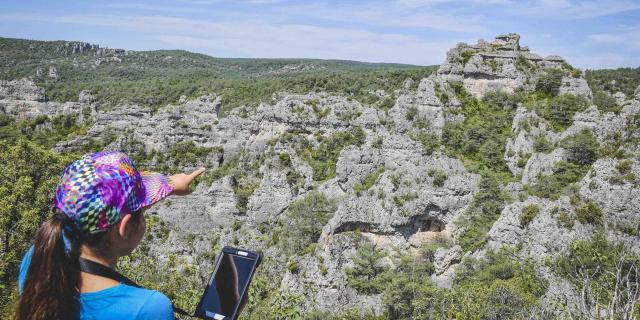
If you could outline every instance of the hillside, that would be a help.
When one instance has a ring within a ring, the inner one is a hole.
[[[417,80],[434,71],[436,67],[424,67],[396,64],[368,63],[352,61],[305,59],[232,59],[218,58],[179,50],[131,51],[120,49],[101,48],[97,45],[81,42],[55,41],[40,41],[0,38],[0,79],[14,79],[30,77],[40,86],[46,88],[46,99],[59,102],[76,101],[81,90],[91,90],[99,101],[114,104],[124,101],[155,107],[177,102],[181,96],[194,97],[214,92],[225,95],[223,112],[244,104],[256,105],[261,101],[269,101],[275,91],[290,90],[298,92],[326,91],[365,98],[370,90],[398,88],[408,76]]]
[[[151,104],[135,103],[137,95],[145,96],[154,91],[132,85],[155,83],[153,79],[130,81],[130,91],[105,91],[104,86],[118,77],[87,87],[60,79],[21,78],[39,68],[0,83],[0,160],[2,176],[0,218],[5,247],[0,260],[3,272],[2,303],[5,309],[11,298],[17,265],[38,223],[46,216],[49,194],[63,165],[84,152],[105,149],[124,150],[143,168],[173,173],[205,165],[208,169],[190,196],[169,198],[148,210],[148,234],[132,256],[119,262],[119,269],[144,285],[164,292],[183,308],[192,310],[212,269],[213,258],[225,244],[260,251],[265,257],[252,285],[244,319],[597,319],[637,319],[640,315],[640,277],[640,92],[638,69],[581,71],[559,56],[542,57],[521,44],[518,34],[508,34],[474,44],[458,43],[437,69],[316,61],[333,72],[305,70],[273,75],[267,65],[243,66],[255,73],[249,81],[229,69],[245,62],[225,61],[217,71],[203,67],[203,72],[228,73],[230,90],[196,81],[193,93]],[[71,61],[74,54],[92,60],[100,49],[89,47],[91,52],[67,53],[49,59]],[[76,95],[68,101],[49,99],[51,90],[65,93],[65,87]],[[264,95],[251,95],[245,81],[265,83]],[[204,64],[223,60],[183,53]],[[171,90],[174,86],[159,80],[158,88]],[[49,66],[35,58],[29,65]],[[5,64],[5,70],[21,69]]]

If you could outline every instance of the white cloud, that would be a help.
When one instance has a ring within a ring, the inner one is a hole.
[[[457,14],[453,15],[441,10],[416,10],[412,8],[386,3],[378,5],[365,5],[343,5],[335,7],[329,7],[315,4],[294,6],[287,6],[281,13],[302,17],[307,16],[314,18],[340,22],[347,24],[363,24],[372,27],[383,27],[428,29],[442,31],[463,32],[480,33],[488,31],[483,17],[479,15]]]
[[[636,1],[622,0],[594,0],[586,1],[564,0],[539,0],[514,10],[515,15],[519,13],[526,15],[559,20],[567,20],[586,19],[616,14],[640,9],[640,2]]]
[[[640,27],[636,27],[629,30],[625,30],[614,33],[604,33],[592,34],[588,36],[588,37],[592,43],[602,45],[615,45],[633,50],[640,50]]]
[[[415,8],[424,7],[428,7],[441,4],[455,4],[453,3],[462,4],[474,4],[479,5],[514,4],[514,0],[396,0],[395,2],[399,5],[404,7]]]

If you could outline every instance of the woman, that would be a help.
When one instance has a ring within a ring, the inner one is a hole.
[[[143,210],[171,194],[188,195],[190,183],[203,172],[202,168],[190,174],[180,174],[167,177],[161,174],[138,171],[132,161],[123,153],[110,151],[90,154],[74,162],[65,169],[58,185],[54,201],[55,214],[41,226],[37,232],[34,244],[23,258],[19,278],[19,297],[16,315],[18,319],[173,319],[173,308],[168,298],[160,292],[128,285],[112,279],[80,271],[80,261],[87,261],[115,269],[118,258],[130,254],[142,240],[145,229]]]

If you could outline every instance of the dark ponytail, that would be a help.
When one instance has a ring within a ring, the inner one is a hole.
[[[16,319],[20,320],[69,319],[79,318],[79,294],[78,290],[79,272],[79,240],[70,232],[65,232],[65,225],[69,227],[68,218],[60,213],[55,213],[52,218],[43,223],[37,232],[35,239],[34,249],[22,292],[17,304]],[[71,251],[66,251],[63,237],[63,232],[67,234],[67,238],[71,243]]]

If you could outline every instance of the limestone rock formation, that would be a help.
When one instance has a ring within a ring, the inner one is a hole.
[[[126,103],[103,107],[89,91],[82,91],[77,102],[58,103],[46,102],[44,91],[28,80],[0,81],[0,112],[21,118],[69,113],[83,114],[93,119],[87,134],[59,144],[55,149],[65,153],[98,140],[124,152],[152,154],[143,165],[158,165],[160,161],[173,161],[177,168],[185,171],[204,164],[214,175],[202,182],[190,196],[173,199],[152,211],[167,223],[170,229],[168,245],[151,248],[164,259],[173,251],[189,256],[204,252],[210,237],[222,245],[241,245],[262,250],[266,257],[277,262],[269,274],[281,275],[280,290],[303,297],[300,306],[303,311],[324,310],[339,312],[355,309],[380,315],[384,311],[381,294],[364,295],[348,285],[347,274],[360,241],[366,241],[393,256],[394,249],[415,254],[421,246],[436,243],[440,238],[453,242],[462,231],[456,220],[463,216],[479,190],[480,178],[441,145],[431,147],[416,137],[442,137],[443,127],[464,121],[458,86],[479,98],[492,91],[534,91],[537,79],[549,68],[563,71],[559,94],[581,95],[590,102],[592,94],[583,76],[558,56],[542,57],[521,46],[518,34],[507,34],[471,45],[462,43],[451,49],[437,73],[421,80],[416,88],[410,80],[394,93],[395,103],[387,112],[349,98],[321,92],[303,94],[277,93],[273,103],[262,103],[255,109],[240,107],[219,118],[223,97],[213,94],[196,98],[182,98],[177,105],[167,105],[154,112],[144,107]],[[525,195],[523,191],[543,176],[553,174],[554,166],[570,157],[560,142],[588,128],[602,145],[616,138],[640,138],[638,118],[640,111],[640,87],[632,101],[625,101],[620,113],[602,112],[593,106],[574,115],[570,126],[560,131],[526,105],[517,106],[506,141],[504,159],[513,177],[505,188],[513,196],[488,232],[486,245],[475,252],[463,252],[459,244],[435,250],[433,282],[442,287],[451,287],[458,265],[466,255],[481,256],[488,250],[510,246],[518,249],[517,254],[541,262],[562,252],[576,239],[587,239],[594,231],[594,225],[579,222],[569,225],[565,220],[576,216],[575,200],[564,194],[554,200]],[[578,197],[595,201],[602,209],[605,224],[638,223],[640,208],[640,187],[631,174],[640,177],[639,146],[627,143],[619,149],[635,156],[630,163],[611,157],[597,160],[577,185]],[[290,206],[314,192],[319,192],[335,202],[336,209],[320,229],[315,243],[294,257],[297,267],[286,268],[288,261],[274,241],[277,227],[285,234]],[[544,298],[548,302],[563,300],[576,302],[572,287],[541,266],[540,273],[552,282]],[[187,141],[207,152],[189,164],[161,157]],[[125,52],[79,44],[71,49],[74,53],[95,50],[98,57],[116,57]],[[628,234],[612,230],[607,236],[623,242],[640,254],[639,241]],[[524,207],[537,205],[539,212],[525,224],[521,218]],[[205,234],[192,248],[179,241],[191,234]],[[337,136],[344,145],[332,144],[333,149],[322,147]],[[320,166],[312,158],[321,152],[326,166]],[[544,137],[548,150],[541,151],[535,145]],[[393,269],[391,257],[381,262]],[[391,96],[392,92],[376,92],[383,97]],[[327,155],[335,151],[335,160]]]

